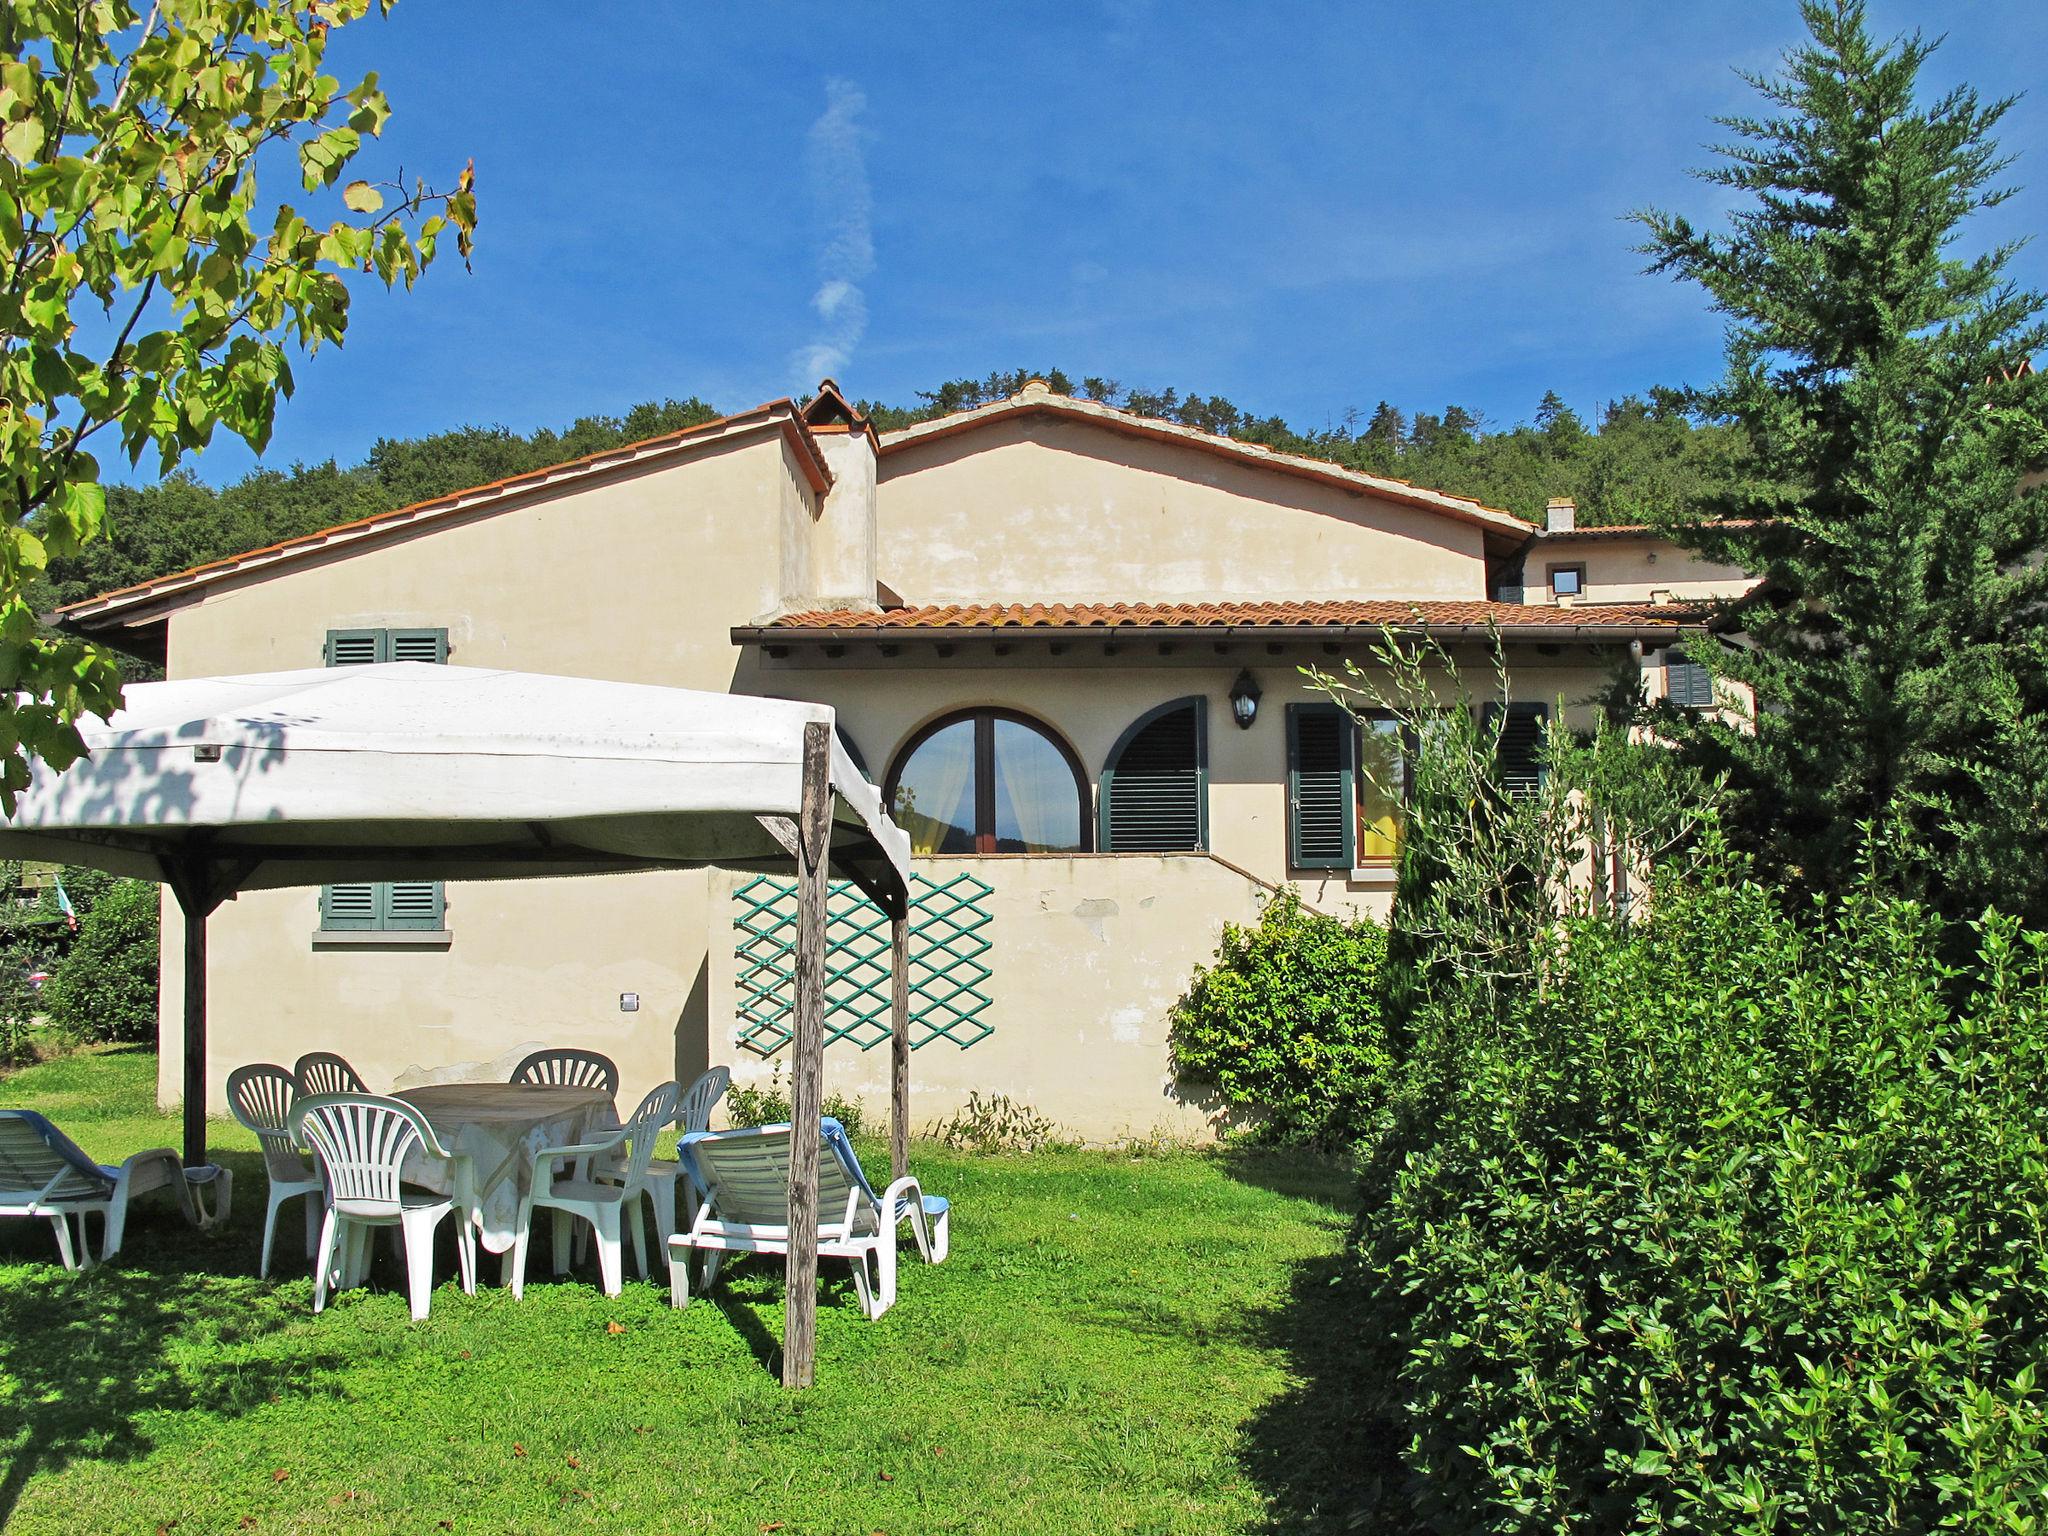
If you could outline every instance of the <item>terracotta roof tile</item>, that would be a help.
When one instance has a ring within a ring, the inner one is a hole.
[[[1490,622],[1503,628],[1552,627],[1556,628],[1678,626],[1699,621],[1692,608],[1641,604],[1527,605],[1480,601],[1321,600],[1292,602],[1138,603],[937,605],[886,610],[809,610],[783,616],[759,628],[759,632],[844,631],[904,632],[1003,629],[1293,628],[1482,627]]]
[[[1661,526],[1647,524],[1605,524],[1601,525],[1581,525],[1572,529],[1543,532],[1539,544],[1547,544],[1579,540],[1618,539],[1669,536]],[[1728,528],[1749,528],[1761,525],[1765,519],[1726,519],[1712,526]]]

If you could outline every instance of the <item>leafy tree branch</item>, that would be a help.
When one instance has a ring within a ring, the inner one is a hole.
[[[120,677],[112,658],[90,643],[38,630],[28,592],[45,570],[103,537],[106,497],[90,442],[110,429],[132,464],[149,454],[162,475],[225,429],[261,451],[293,386],[290,352],[312,353],[346,333],[352,276],[410,287],[450,239],[466,263],[477,222],[472,167],[442,191],[421,180],[343,180],[367,139],[378,136],[391,110],[373,75],[347,87],[322,69],[331,32],[365,17],[370,0],[179,0],[139,13],[130,0],[8,0],[0,15],[0,451],[8,487],[0,503],[0,746],[0,802],[26,785],[32,757],[63,768],[79,753],[75,719],[116,707]],[[289,167],[326,216],[265,198],[260,177]]]

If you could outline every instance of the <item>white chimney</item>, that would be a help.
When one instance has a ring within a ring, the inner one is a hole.
[[[818,606],[872,609],[876,603],[879,555],[876,509],[877,466],[873,428],[847,404],[833,380],[825,379],[803,415],[834,480],[819,509],[811,542],[811,592],[787,596],[815,601]]]
[[[1549,498],[1546,508],[1545,531],[1552,533],[1569,532],[1574,530],[1576,525],[1576,506],[1573,498]]]

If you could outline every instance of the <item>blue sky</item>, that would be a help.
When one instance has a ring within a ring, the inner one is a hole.
[[[302,362],[265,463],[360,458],[374,440],[481,422],[530,429],[673,394],[736,409],[809,387],[826,364],[853,394],[902,402],[945,378],[1029,365],[1212,394],[1313,427],[1388,398],[1408,410],[1462,403],[1498,426],[1529,418],[1546,387],[1582,410],[1655,383],[1704,381],[1718,370],[1719,325],[1696,291],[1641,274],[1627,211],[1648,203],[1712,217],[1726,197],[1684,174],[1705,161],[1713,117],[1750,103],[1734,68],[1767,69],[1800,32],[1791,0],[1710,3],[1236,5],[1115,0],[1023,7],[501,3],[491,8],[405,0],[388,16],[349,27],[329,54],[338,74],[379,70],[396,116],[356,173],[449,179],[473,156],[482,214],[473,274],[448,259],[407,296],[361,286],[346,346]],[[1883,28],[1949,30],[1933,79],[2008,95],[2043,77],[2048,35],[2038,0],[1880,4]],[[2048,98],[2022,99],[2002,128],[2022,195],[1981,221],[1983,240],[2020,238],[2048,216]],[[225,441],[196,464],[215,483],[243,473],[253,458]],[[2015,265],[2022,282],[2048,289],[2048,248],[2031,246]]]

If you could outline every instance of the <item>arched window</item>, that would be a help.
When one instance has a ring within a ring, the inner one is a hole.
[[[1101,778],[1101,846],[1109,852],[1168,852],[1201,850],[1207,843],[1205,699],[1192,695],[1154,708],[1127,729],[1108,755]]]
[[[884,790],[887,803],[918,854],[1089,852],[1093,840],[1086,779],[1070,748],[1041,724],[1013,711],[986,708],[957,712],[927,725],[899,752]]]

